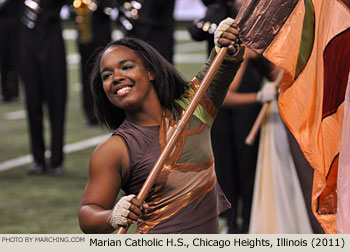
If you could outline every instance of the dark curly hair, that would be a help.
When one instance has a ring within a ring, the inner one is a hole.
[[[95,113],[100,123],[108,128],[112,130],[118,128],[125,118],[125,114],[123,110],[113,105],[108,99],[103,89],[102,80],[100,74],[100,64],[103,53],[109,48],[117,46],[124,46],[133,50],[141,59],[145,68],[153,74],[154,78],[152,82],[162,106],[168,109],[172,109],[173,101],[178,98],[183,94],[184,90],[188,83],[182,75],[162,56],[151,46],[145,42],[134,38],[123,38],[110,43],[97,55],[94,66],[92,71],[90,83],[93,97]]]

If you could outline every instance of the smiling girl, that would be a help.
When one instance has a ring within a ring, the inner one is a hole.
[[[80,227],[86,233],[110,233],[119,227],[137,222],[137,233],[219,233],[218,215],[231,206],[217,183],[210,140],[210,129],[216,114],[226,94],[228,88],[242,60],[243,51],[235,43],[238,39],[238,27],[232,20],[225,20],[221,27],[222,32],[216,36],[217,44],[228,47],[228,55],[221,65],[212,82],[186,126],[182,135],[165,163],[155,184],[144,202],[140,202],[135,196],[139,191],[184,112],[201,82],[216,54],[214,49],[205,65],[192,81],[188,82],[154,49],[146,43],[136,39],[124,38],[109,44],[97,58],[91,84],[97,116],[100,122],[113,131],[112,136],[98,146],[91,156],[88,181],[82,199],[79,214]],[[120,189],[127,194],[116,203]]]

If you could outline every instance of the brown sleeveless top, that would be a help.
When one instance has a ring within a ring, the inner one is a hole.
[[[147,197],[146,201],[150,207],[149,211],[143,215],[143,222],[138,224],[137,233],[186,233],[185,229],[192,229],[199,226],[204,227],[201,232],[205,234],[205,224],[215,218],[222,212],[230,207],[230,205],[217,182],[214,166],[214,159],[211,147],[210,136],[211,125],[220,106],[225,96],[229,86],[241,62],[224,60],[207,91],[186,126],[173,151],[165,163],[155,184]],[[170,137],[178,122],[179,115],[183,114],[194,94],[199,87],[201,81],[214,57],[213,53],[207,63],[192,81],[181,98],[175,101],[173,111],[165,110],[160,126],[147,127],[136,125],[126,120],[113,134],[122,137],[129,151],[130,171],[122,171],[122,189],[128,194],[134,194],[138,193],[160,154]]]
[[[140,190],[150,171],[153,167],[160,154],[161,147],[159,141],[159,126],[147,127],[136,125],[126,120],[118,129],[114,131],[113,135],[121,136],[125,142],[129,153],[130,165],[130,173],[123,172],[122,177],[122,189],[127,194],[137,194]],[[231,207],[216,181],[216,176],[214,182],[210,191],[188,203],[186,202],[183,207],[176,208],[164,217],[162,214],[163,220],[158,223],[153,223],[142,230],[139,228],[138,232],[157,233],[175,233],[201,225],[209,221],[217,216],[223,211]],[[145,202],[152,202],[152,196],[156,190],[154,185]],[[181,190],[182,182],[179,180],[177,185]],[[189,186],[185,182],[183,186]]]

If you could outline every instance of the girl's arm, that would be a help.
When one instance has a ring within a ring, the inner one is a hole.
[[[89,172],[89,178],[82,197],[79,212],[79,220],[82,231],[86,233],[112,233],[115,229],[110,222],[110,217],[113,211],[117,197],[121,187],[122,181],[121,172],[123,168],[129,168],[129,160],[127,148],[120,136],[113,136],[96,148],[90,159]],[[127,223],[130,224],[134,221],[137,221],[138,217],[141,215],[140,204],[136,198],[131,200],[130,212],[127,217]]]

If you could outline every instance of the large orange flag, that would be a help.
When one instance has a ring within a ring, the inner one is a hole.
[[[349,77],[350,63],[350,0],[344,0],[265,0],[258,1],[246,0],[238,15],[237,20],[241,29],[242,41],[250,48],[263,55],[272,62],[282,68],[285,73],[282,81],[281,92],[278,104],[282,118],[298,142],[306,158],[314,170],[314,177],[312,199],[312,210],[314,214],[326,233],[336,233],[337,197],[337,178],[344,112],[344,99]]]

